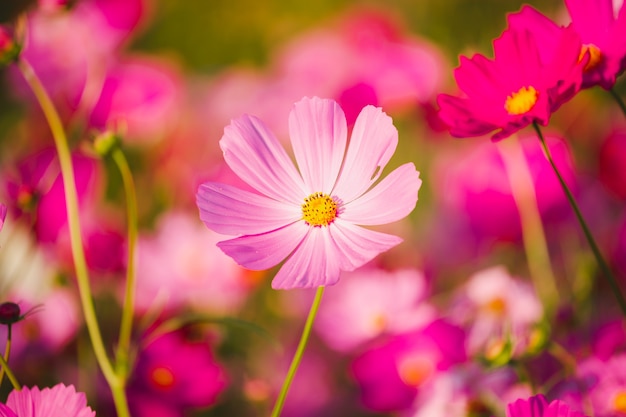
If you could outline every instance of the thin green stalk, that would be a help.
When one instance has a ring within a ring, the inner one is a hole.
[[[626,106],[624,102],[614,88],[610,88],[612,89],[608,90],[617,103],[621,110],[625,117],[626,115]]]
[[[12,341],[12,326],[9,322],[9,324],[7,324],[7,341],[5,347],[5,351],[3,357],[3,358],[6,364],[9,360]],[[1,370],[0,368],[0,387],[2,383],[4,378],[5,373],[5,369],[3,366]]]
[[[282,387],[271,414],[271,417],[276,417],[280,416],[286,397],[288,391],[302,358],[312,327],[317,311],[319,307],[325,286],[320,286],[317,290],[316,294],[308,315],[297,349],[295,353],[286,377],[283,383]]]
[[[626,316],[626,301],[623,296],[615,278],[603,257],[586,223],[574,198],[566,183],[562,177],[552,158],[551,154],[540,129],[535,121],[533,125],[543,147],[546,157],[551,165],[563,189],[570,204],[574,211],[578,221],[590,246],[603,275],[607,280],[620,307],[624,316]]]
[[[523,242],[531,278],[544,307],[548,318],[553,316],[559,301],[559,294],[552,268],[543,226],[538,208],[535,188],[523,150],[517,137],[513,137],[508,141],[502,141],[498,144],[511,187],[513,197],[519,212],[522,229]]]
[[[135,294],[135,256],[138,232],[138,215],[136,195],[136,191],[131,170],[123,152],[118,146],[114,146],[111,155],[117,166],[121,175],[126,197],[127,215],[128,262],[127,267],[126,286],[118,344],[117,349],[117,366],[118,374],[125,379],[128,374],[129,364],[129,356],[132,332]]]
[[[106,352],[96,316],[91,293],[88,271],[83,245],[79,218],[78,199],[75,183],[75,178],[68,141],[60,118],[46,90],[28,62],[21,57],[16,63],[33,92],[39,103],[51,130],[55,144],[61,169],[65,195],[71,246],[80,298],[86,325],[92,344],[95,356],[106,380],[111,388],[118,413],[118,417],[131,417],[128,409],[126,396],[123,385],[114,370]]]
[[[8,365],[8,364],[4,357],[0,355],[0,365],[2,369],[6,374],[9,379],[15,390],[21,390],[21,386],[18,381],[14,374]]]

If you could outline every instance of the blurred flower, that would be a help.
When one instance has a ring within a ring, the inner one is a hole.
[[[409,269],[390,271],[372,268],[360,270],[345,275],[333,291],[326,294],[323,308],[319,311],[315,324],[317,331],[329,346],[337,350],[347,352],[382,334],[395,334],[412,330],[431,322],[436,311],[426,300],[427,295],[426,282],[422,273],[416,270]]]
[[[395,150],[398,141],[397,132],[390,119],[381,109],[368,106],[359,114],[346,152],[347,130],[345,116],[337,104],[331,100],[306,98],[295,104],[290,116],[290,136],[300,173],[272,133],[255,117],[247,115],[235,120],[227,127],[220,143],[227,163],[238,176],[262,194],[254,193],[223,184],[205,183],[198,189],[197,200],[202,220],[211,229],[219,233],[240,236],[217,244],[222,250],[246,268],[257,270],[267,269],[288,258],[271,283],[275,289],[302,288],[336,284],[341,270],[354,270],[400,242],[400,238],[358,226],[384,224],[400,220],[414,210],[421,181],[413,163],[408,163],[398,168],[371,189]]]
[[[150,309],[164,309],[169,311],[189,306],[204,311],[223,313],[233,311],[244,301],[252,283],[247,281],[247,272],[219,250],[215,245],[220,238],[216,233],[207,233],[205,227],[197,219],[180,212],[169,212],[160,219],[155,236],[141,235],[138,244],[135,306],[138,311],[144,312]]]
[[[495,343],[511,340],[513,344],[513,353],[521,354],[528,348],[529,342],[528,338],[533,327],[539,323],[543,316],[543,308],[535,293],[530,285],[511,277],[504,267],[497,266],[480,271],[470,277],[464,287],[459,289],[455,300],[450,308],[451,319],[467,327],[467,348],[470,354],[488,353],[489,348]]]
[[[14,390],[9,394],[6,405],[0,403],[0,416],[5,417],[95,417],[95,412],[88,407],[85,394],[81,392],[76,392],[73,385],[66,386],[60,383],[51,388],[45,388],[41,390],[37,387],[30,388],[25,387],[20,390]]]
[[[520,399],[508,405],[506,416],[509,417],[584,417],[583,413],[571,410],[567,404],[559,400],[555,400],[549,403],[543,395],[537,395],[524,400],[525,399]]]
[[[563,29],[550,62],[542,62],[539,45],[529,30],[511,26],[493,43],[494,59],[490,60],[479,54],[475,55],[470,59],[461,56],[461,64],[455,71],[455,77],[459,87],[465,95],[460,98],[441,93],[438,98],[441,119],[449,125],[451,135],[460,138],[484,135],[497,130],[492,136],[492,140],[496,141],[507,137],[532,123],[547,125],[551,114],[578,92],[586,59],[579,60],[581,45],[579,38],[571,28]]]
[[[590,56],[590,61],[586,64],[583,79],[583,87],[598,85],[608,90],[612,88],[618,75],[622,73],[626,67],[626,8],[622,6],[616,19],[612,0],[564,0],[572,20],[572,26],[580,37],[583,44],[583,49],[581,53],[588,51]]]
[[[0,68],[3,66],[13,62],[17,57],[21,49],[20,45],[16,43],[12,32],[4,25],[0,25]]]
[[[458,327],[442,320],[437,320],[420,330],[394,336],[384,342],[370,348],[356,358],[352,364],[352,373],[361,391],[361,400],[367,408],[377,411],[395,411],[407,409],[412,405],[421,388],[439,373],[467,360],[465,349],[464,332]]]
[[[609,135],[603,142],[599,151],[598,174],[600,180],[604,186],[620,199],[626,200],[626,171],[623,166],[626,166],[626,132],[616,130]]]
[[[128,393],[132,414],[139,417],[168,417],[173,416],[182,417],[191,409],[208,407],[216,403],[218,395],[227,387],[227,377],[223,368],[215,361],[208,341],[202,338],[195,340],[182,330],[162,335],[149,343],[139,354],[135,370],[128,386]]]
[[[102,86],[100,95],[95,103],[89,120],[92,126],[101,129],[114,127],[122,132],[126,142],[133,143],[137,142],[150,143],[157,142],[172,131],[179,119],[182,97],[180,76],[173,66],[167,62],[145,57],[127,57],[109,65]]]
[[[513,195],[512,185],[500,151],[497,147],[487,143],[479,143],[451,154],[441,153],[437,155],[432,176],[437,182],[434,192],[441,205],[458,222],[463,221],[469,226],[469,230],[482,242],[491,240],[504,241],[520,241],[522,232],[518,207]],[[544,222],[553,223],[561,221],[569,215],[571,211],[557,178],[545,156],[540,142],[534,134],[520,138],[523,156],[534,185],[534,191],[539,212]],[[569,187],[576,192],[577,186],[576,173],[569,145],[560,137],[553,135],[546,135],[546,143],[558,168]]]

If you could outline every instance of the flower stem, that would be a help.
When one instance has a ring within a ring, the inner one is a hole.
[[[3,356],[4,362],[8,364],[9,359],[10,355],[12,340],[12,324],[10,323],[8,324],[7,325],[7,339],[5,348],[5,352]],[[0,371],[0,386],[1,386],[5,373],[5,369],[4,365]]]
[[[112,151],[111,155],[119,170],[121,175],[126,197],[127,213],[127,224],[128,254],[125,296],[123,307],[118,344],[116,353],[117,367],[118,374],[124,378],[128,375],[129,365],[128,361],[131,341],[134,308],[135,290],[135,256],[138,231],[138,215],[135,184],[134,183],[131,170],[123,152],[118,145]]]
[[[626,106],[624,102],[614,88],[610,88],[612,89],[608,90],[617,103],[621,110],[625,117],[626,115]]]
[[[9,379],[15,390],[21,390],[21,386],[18,381],[14,374],[8,365],[7,361],[4,357],[0,355],[0,366],[2,366],[2,371],[6,374]]]
[[[505,169],[508,175],[513,197],[519,212],[522,229],[523,242],[531,278],[544,307],[546,316],[551,319],[559,302],[559,294],[552,268],[543,226],[538,208],[535,188],[524,152],[518,138],[513,136],[510,141],[502,141],[498,143],[499,149],[504,162]]]
[[[309,312],[298,346],[293,358],[286,377],[283,383],[282,387],[271,414],[271,417],[276,417],[280,416],[286,397],[288,391],[302,358],[312,327],[317,311],[319,307],[325,286],[320,286],[317,290],[314,300]]]
[[[603,275],[607,280],[620,307],[624,316],[626,316],[626,301],[623,296],[615,278],[603,257],[586,223],[574,198],[566,183],[562,177],[552,158],[551,154],[537,122],[533,122],[533,127],[537,133],[544,150],[545,155],[552,167],[563,189],[570,204],[574,211],[578,221],[590,246]]]
[[[68,141],[60,118],[53,103],[41,82],[28,62],[19,57],[16,64],[31,88],[40,105],[48,123],[53,136],[60,164],[64,188],[72,254],[80,298],[86,326],[91,340],[95,356],[100,368],[112,391],[119,417],[130,417],[123,383],[115,372],[107,355],[98,323],[92,298],[86,260],[83,245],[79,218],[78,201],[74,171]]]

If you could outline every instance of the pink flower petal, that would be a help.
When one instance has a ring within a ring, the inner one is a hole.
[[[0,417],[18,417],[10,408],[3,404],[0,404]]]
[[[255,235],[248,235],[220,242],[217,244],[223,252],[234,259],[239,265],[252,270],[262,270],[270,268],[276,265],[282,261],[300,244],[307,234],[309,227],[303,222],[296,222],[282,228],[266,233]]]
[[[334,251],[330,252],[339,259],[341,269],[349,271],[353,270],[363,265],[371,260],[379,254],[393,247],[402,242],[401,238],[396,236],[382,233],[360,227],[351,223],[336,219],[334,223],[329,226],[329,230],[334,244]]]
[[[272,282],[272,288],[277,289],[309,288],[332,285],[338,281],[340,274],[340,267],[341,257],[337,255],[329,233],[326,227],[309,227],[309,233],[277,273]]]
[[[299,205],[287,204],[224,184],[212,183],[206,183],[199,186],[196,198],[198,207],[200,211],[200,217],[207,227],[221,234],[234,235],[255,235],[277,229],[294,222],[302,218],[302,211]]]
[[[344,203],[348,203],[365,192],[379,177],[382,171],[395,151],[398,141],[398,133],[392,122],[391,118],[379,108],[371,106],[366,106],[359,115],[355,123],[341,173],[332,195],[340,196]]]
[[[294,165],[284,149],[275,137],[263,123],[257,117],[245,115],[232,121],[230,125],[225,128],[223,137],[220,141],[220,146],[224,154],[224,158],[228,165],[241,179],[260,192],[271,198],[280,201],[301,204],[304,198],[310,194],[305,191],[304,184]]]
[[[415,207],[418,197],[418,191],[421,185],[421,181],[413,163],[407,163],[397,168],[373,188],[343,207],[344,211],[340,213],[340,217],[345,221],[361,225],[376,225],[390,223],[406,217]]]
[[[0,230],[2,230],[6,217],[7,213],[7,209],[6,205],[0,203]]]
[[[290,136],[297,163],[309,193],[318,192],[330,193],[335,184],[342,162],[347,139],[347,128],[345,114],[336,102],[327,99],[323,100],[316,97],[314,98],[305,98],[294,105],[289,117]]]

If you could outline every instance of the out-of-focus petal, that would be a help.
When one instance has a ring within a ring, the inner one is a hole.
[[[300,204],[308,194],[305,190],[303,181],[285,150],[264,123],[254,116],[245,115],[232,121],[230,125],[225,128],[223,137],[220,141],[220,146],[224,154],[224,158],[231,169],[245,182],[263,194],[278,201]]]
[[[303,222],[296,222],[281,228],[264,234],[242,236],[237,238],[219,242],[218,245],[222,251],[235,260],[239,265],[252,270],[262,270],[270,268],[276,265],[282,261],[297,247],[307,234],[309,227]]]
[[[302,217],[301,207],[293,204],[286,204],[264,196],[245,191],[229,185],[210,182],[200,185],[196,197],[201,220],[211,229],[221,234],[232,235],[255,235],[277,229],[298,220]]]
[[[335,184],[343,159],[347,138],[347,130],[346,119],[343,111],[335,101],[315,97],[304,99],[295,104],[289,118],[290,137],[300,172],[309,193],[318,192],[329,193]]]
[[[366,106],[359,115],[355,123],[342,169],[333,194],[340,197],[344,203],[348,203],[365,192],[378,178],[394,152],[398,142],[398,133],[392,122],[391,118],[379,108],[371,106]]]
[[[340,274],[340,265],[342,258],[334,249],[334,245],[326,227],[311,227],[306,237],[277,273],[272,282],[272,288],[277,289],[309,288],[332,285],[338,281]]]
[[[343,220],[362,225],[376,225],[390,223],[406,217],[415,207],[418,197],[418,191],[421,185],[419,174],[413,163],[407,163],[397,168],[372,189],[343,207],[344,211],[340,215]]]

